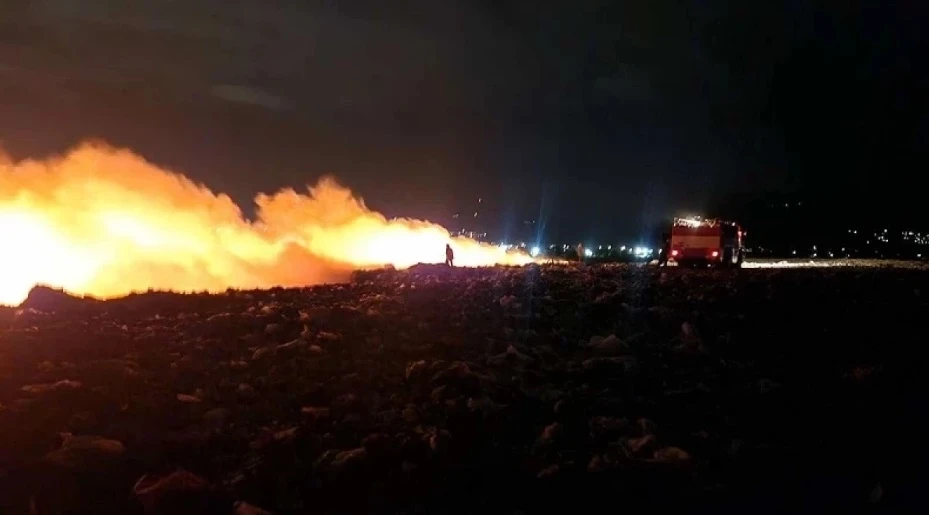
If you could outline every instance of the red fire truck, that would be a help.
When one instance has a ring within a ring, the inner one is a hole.
[[[741,267],[743,260],[743,232],[740,226],[733,222],[714,219],[692,218],[675,218],[673,223],[670,241],[669,260],[682,265],[698,265],[724,267]]]

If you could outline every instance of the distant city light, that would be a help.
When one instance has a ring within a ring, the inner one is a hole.
[[[540,248],[537,246],[533,246],[530,252],[530,253],[532,257],[537,257],[540,253]]]
[[[620,251],[624,251],[626,250],[626,246],[624,245],[620,247]]]
[[[586,257],[590,257],[593,256],[593,252],[590,248],[584,250],[584,253]]]

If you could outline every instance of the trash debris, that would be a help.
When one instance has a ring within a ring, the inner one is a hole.
[[[322,331],[317,334],[317,338],[322,341],[331,342],[336,342],[342,339],[341,336],[335,333],[326,331]]]
[[[555,477],[560,471],[560,466],[556,464],[550,466],[543,469],[537,474],[537,478],[542,479],[547,479]]]
[[[308,347],[307,343],[303,338],[298,338],[277,346],[277,352],[294,352],[302,350]]]
[[[629,350],[628,345],[612,334],[605,337],[597,336],[592,337],[586,348],[590,349],[595,353],[602,356],[611,356],[625,353]]]
[[[301,413],[312,416],[316,420],[322,420],[330,418],[330,409],[325,407],[301,407]]]
[[[655,436],[651,434],[648,434],[642,437],[630,438],[626,441],[626,445],[631,455],[641,455],[647,453],[657,445],[657,440]]]
[[[144,293],[52,313],[0,307],[0,428],[6,443],[0,458],[0,491],[23,492],[17,500],[0,495],[0,511],[44,513],[135,513],[145,507],[147,514],[365,512],[372,506],[397,513],[508,511],[549,512],[550,495],[592,506],[605,500],[639,508],[658,495],[701,511],[703,499],[726,504],[732,495],[752,506],[766,506],[754,492],[784,491],[784,498],[797,499],[795,484],[818,486],[808,467],[812,458],[817,476],[839,466],[847,477],[875,479],[852,487],[846,500],[886,504],[892,496],[872,474],[883,469],[874,452],[846,455],[859,442],[877,441],[894,450],[919,452],[920,442],[899,426],[923,400],[911,369],[917,361],[905,334],[921,334],[929,295],[915,296],[911,290],[929,291],[923,272],[842,267],[791,272],[768,268],[735,273],[670,267],[659,271],[634,265],[589,264],[583,267],[557,263],[539,267],[457,268],[422,266],[409,270],[366,271],[363,282],[210,294]],[[884,391],[899,396],[885,403]]]
[[[407,365],[406,370],[405,376],[407,380],[411,380],[414,376],[418,376],[426,370],[427,364],[425,360],[418,360],[420,361],[413,362]]]
[[[260,435],[249,444],[252,449],[257,450],[263,449],[271,444],[284,444],[292,442],[297,435],[297,428],[295,427],[278,430],[263,429]]]
[[[507,295],[499,299],[499,305],[504,308],[517,308],[518,306],[517,298],[512,295]]]
[[[234,504],[233,509],[233,515],[272,515],[272,513],[242,501],[239,501]]]
[[[556,422],[545,427],[543,431],[539,438],[539,443],[549,443],[562,435],[563,431],[562,425]]]
[[[254,388],[250,385],[246,383],[240,383],[237,388],[237,392],[241,398],[246,399],[251,399],[255,397],[256,393]]]
[[[50,361],[46,360],[41,362],[37,366],[37,371],[42,372],[49,372],[54,370],[57,368],[55,364]]]
[[[656,461],[671,462],[678,462],[690,460],[690,454],[680,448],[674,447],[665,447],[655,451],[653,457]],[[650,435],[644,438],[650,437]]]
[[[36,384],[26,385],[20,388],[22,391],[33,394],[40,394],[54,391],[78,389],[82,387],[82,383],[78,381],[73,381],[68,379],[64,379],[53,383]]]
[[[126,450],[124,445],[119,441],[98,436],[88,435],[73,436],[69,433],[63,433],[61,447],[57,450],[48,453],[45,457],[48,462],[67,467],[83,467],[95,463],[105,464],[106,461],[122,456]]]
[[[354,449],[338,452],[330,464],[330,468],[335,469],[342,469],[349,466],[355,465],[361,462],[366,458],[367,452],[364,447],[360,447]]]
[[[433,452],[440,453],[444,452],[447,448],[451,439],[451,435],[450,432],[444,429],[428,433],[428,443],[430,448]]]
[[[508,363],[520,364],[524,365],[529,364],[535,361],[532,357],[521,352],[512,345],[509,345],[503,353],[491,357],[487,360],[489,365],[498,366]]]
[[[146,513],[154,515],[163,513],[178,512],[183,509],[187,513],[193,512],[198,507],[205,508],[208,503],[206,496],[210,484],[204,479],[188,471],[181,469],[166,475],[143,475],[133,486],[132,492],[142,505]]]

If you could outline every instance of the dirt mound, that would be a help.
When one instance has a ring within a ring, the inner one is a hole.
[[[29,309],[49,313],[61,312],[79,310],[85,308],[90,305],[98,303],[99,300],[88,297],[80,297],[72,295],[60,289],[57,289],[46,286],[37,286],[32,288],[27,297],[19,306],[20,309]]]

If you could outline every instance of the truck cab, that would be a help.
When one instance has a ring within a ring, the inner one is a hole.
[[[672,227],[670,240],[668,260],[679,265],[696,265],[720,267],[741,267],[743,260],[743,232],[738,223],[714,219],[694,218],[675,218]]]

